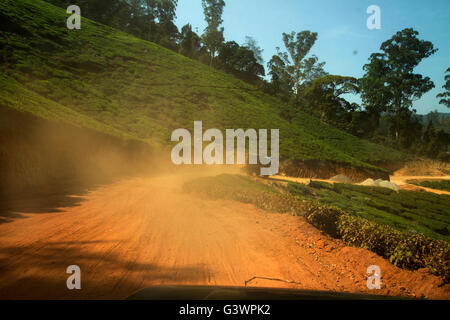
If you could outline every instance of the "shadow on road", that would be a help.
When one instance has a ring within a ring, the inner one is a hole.
[[[77,206],[83,201],[85,196],[91,191],[97,189],[103,185],[114,182],[112,179],[101,183],[82,184],[73,182],[67,185],[54,186],[45,190],[33,190],[17,194],[7,194],[6,192],[0,193],[0,224],[11,222],[17,219],[26,218],[26,214],[30,214],[53,213],[62,212],[64,208]]]
[[[12,246],[0,248],[0,299],[124,299],[139,290],[156,283],[176,283],[182,274],[182,281],[195,283],[201,276],[202,265],[171,267],[163,266],[150,262],[139,261],[138,256],[119,254],[118,247],[127,245],[127,240],[112,240],[110,241],[89,241],[49,242],[42,243],[38,251],[35,245],[27,246]],[[71,275],[66,273],[68,265],[78,265],[81,270],[81,290],[68,290],[66,284],[67,278]],[[24,270],[23,264],[31,267],[24,273],[19,273],[15,270]],[[101,251],[102,247],[109,247],[107,251]]]

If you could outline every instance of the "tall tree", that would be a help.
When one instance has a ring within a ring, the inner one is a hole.
[[[129,7],[129,13],[128,22],[124,30],[138,37],[142,38],[146,40],[151,40],[149,31],[151,27],[150,28],[149,16],[150,16],[145,5],[144,0],[129,0],[125,3],[127,3]],[[154,22],[154,18],[151,18],[150,22]]]
[[[176,11],[178,0],[158,0],[156,8],[157,18],[160,26],[161,32],[161,36],[171,41],[176,41],[179,35],[178,30],[173,21],[176,17]]]
[[[293,80],[287,69],[288,69],[288,65],[285,63],[286,59],[281,58],[279,54],[277,55],[273,55],[271,59],[268,63],[269,74],[271,77],[271,84],[273,88],[274,92],[273,93],[279,96],[285,97],[285,98],[289,96],[292,92],[293,84]]]
[[[411,28],[408,28],[398,32],[390,39],[382,43],[380,49],[382,53],[375,53],[370,56],[370,62],[363,67],[366,72],[361,80],[362,95],[362,99],[367,111],[379,117],[383,111],[389,113],[392,124],[391,128],[395,131],[395,136],[397,140],[401,130],[407,116],[411,116],[411,112],[407,112],[412,106],[413,101],[419,98],[434,87],[433,82],[429,78],[413,72],[415,67],[425,58],[429,57],[437,51],[431,42],[422,40],[417,37],[419,33]]]
[[[184,55],[191,58],[197,58],[198,54],[201,49],[201,40],[199,36],[192,30],[192,26],[190,24],[186,24],[186,25],[182,27],[180,37],[181,38],[179,52]]]
[[[147,31],[146,39],[160,43],[167,47],[171,47],[170,42],[175,43],[178,39],[179,35],[178,30],[173,21],[176,17],[176,9],[178,0],[130,0],[133,1],[143,2],[143,6],[145,9],[146,20],[147,20],[145,28]]]
[[[307,62],[303,61],[317,40],[317,33],[306,30],[297,33],[293,32],[289,34],[283,32],[283,41],[292,62],[290,65],[290,72],[293,78],[294,88],[295,95],[298,95],[303,82],[308,78],[308,69],[311,70],[318,59],[314,56]],[[316,69],[321,70],[324,64],[316,65]],[[286,57],[286,55],[282,55],[282,57]]]
[[[246,36],[244,45],[243,46],[248,49],[252,51],[257,62],[261,65],[265,64],[263,59],[262,54],[264,50],[259,46],[257,41],[253,38],[249,36]]]
[[[275,81],[281,81],[284,87],[288,83],[293,87],[288,91],[293,93],[298,97],[303,89],[310,84],[312,80],[325,76],[327,74],[323,69],[324,63],[318,63],[318,58],[314,55],[306,59],[306,57],[317,39],[317,33],[309,31],[304,31],[296,33],[292,32],[289,34],[283,33],[283,41],[288,53],[282,52],[277,48],[278,54],[272,58],[269,64],[270,73]]]
[[[207,26],[202,37],[203,42],[207,48],[210,55],[210,66],[212,66],[213,60],[220,47],[224,41],[224,35],[223,37],[224,27],[219,28],[223,21],[222,19],[223,9],[226,3],[222,0],[202,0],[202,6],[204,11],[205,21],[207,22]]]
[[[145,10],[145,26],[143,27],[145,34],[144,38],[147,40],[151,41],[155,40],[155,35],[157,28],[156,22],[157,12],[156,13],[157,5],[157,0],[130,0],[132,7],[134,7],[133,3],[136,3]]]
[[[443,92],[437,95],[437,98],[441,98],[441,101],[440,99],[439,104],[443,104],[450,108],[450,74],[448,74],[445,76],[445,80],[446,82],[442,88],[445,89],[445,92]],[[446,71],[446,73],[450,73],[450,69],[449,67]]]

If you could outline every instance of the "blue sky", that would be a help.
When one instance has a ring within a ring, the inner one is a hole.
[[[396,32],[411,26],[420,33],[419,38],[432,42],[439,51],[431,57],[422,61],[415,71],[425,76],[430,76],[436,87],[414,103],[414,107],[422,114],[436,109],[441,112],[450,112],[450,109],[438,104],[436,94],[442,91],[445,70],[450,66],[450,0],[369,0],[225,0],[226,4],[223,16],[226,41],[233,40],[241,44],[245,41],[245,36],[253,36],[264,51],[263,56],[266,64],[276,52],[276,47],[284,48],[281,37],[282,32],[310,30],[318,33],[318,39],[311,52],[319,57],[320,61],[326,61],[325,70],[331,74],[359,77],[363,74],[362,67],[368,60],[371,53],[378,51],[382,42],[388,39]],[[189,23],[201,34],[206,26],[200,0],[179,0],[178,4],[176,25],[181,28],[184,24]],[[381,30],[370,30],[365,26],[369,15],[365,12],[370,5],[378,5],[381,10]],[[351,96],[350,100],[359,101]]]

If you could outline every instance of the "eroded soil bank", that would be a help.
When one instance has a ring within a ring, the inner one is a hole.
[[[342,174],[348,177],[355,182],[361,182],[369,178],[376,180],[377,179],[389,180],[390,171],[386,170],[385,171],[367,168],[360,168],[349,165],[347,165],[325,161],[312,160],[303,162],[281,161],[280,163],[279,174],[285,176],[296,178],[329,179],[339,174]],[[260,170],[258,166],[253,166],[251,165],[246,167],[246,171],[251,174],[259,174]]]

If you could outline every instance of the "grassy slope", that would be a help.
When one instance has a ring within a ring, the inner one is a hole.
[[[122,137],[134,138],[154,144],[168,145],[172,130],[181,127],[191,129],[195,120],[203,120],[204,128],[280,128],[280,157],[300,161],[316,159],[349,164],[357,167],[374,168],[369,163],[401,159],[403,155],[393,150],[361,140],[322,123],[306,113],[292,125],[278,116],[280,101],[229,75],[177,54],[153,43],[143,41],[83,18],[81,30],[68,30],[65,25],[68,16],[65,11],[40,0],[5,0],[0,3],[0,98],[0,106],[18,109],[49,119],[68,122]]]

